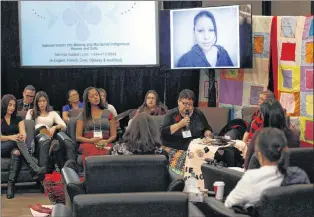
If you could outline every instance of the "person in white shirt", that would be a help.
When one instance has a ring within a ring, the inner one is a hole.
[[[61,130],[66,128],[66,124],[65,123],[62,119],[57,112],[53,111],[51,106],[49,104],[49,100],[48,96],[45,92],[41,91],[40,91],[36,94],[34,102],[34,108],[29,110],[28,111],[26,117],[27,120],[34,120],[35,122],[35,129],[37,129],[43,126],[44,126],[49,130],[50,134],[50,136],[52,136],[56,130]]]
[[[51,139],[58,131],[66,128],[66,124],[62,119],[57,112],[53,111],[51,106],[49,104],[49,99],[47,94],[43,91],[39,91],[35,96],[34,105],[33,109],[28,110],[25,120],[35,120],[35,135],[40,134],[46,134]],[[58,144],[50,142],[51,146],[46,149],[41,149],[41,153],[40,153],[42,161],[38,163],[43,166],[48,168],[48,160],[50,151],[56,151],[60,148],[57,148]]]
[[[101,98],[104,103],[105,109],[108,109],[113,115],[113,117],[117,117],[117,112],[114,106],[110,104],[109,105],[106,99],[107,95],[106,91],[102,88],[98,88],[99,93],[100,91]]]
[[[231,192],[228,196],[225,202],[225,206],[229,208],[233,206],[240,206],[246,208],[253,206],[259,201],[263,191],[269,188],[282,186],[281,185],[287,173],[288,156],[287,155],[287,140],[284,132],[276,128],[263,128],[257,136],[255,150],[261,167],[257,169],[248,170],[243,176],[236,186]]]

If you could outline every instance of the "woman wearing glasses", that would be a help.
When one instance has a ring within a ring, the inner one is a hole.
[[[194,92],[188,89],[185,89],[180,92],[178,100],[178,107],[173,109],[167,113],[165,117],[164,122],[161,128],[161,137],[163,145],[163,149],[168,152],[169,158],[169,166],[171,170],[177,174],[182,175],[184,174],[184,166],[186,155],[186,151],[188,148],[190,142],[194,139],[204,137],[212,137],[212,128],[208,123],[203,113],[198,109],[193,107],[195,96]]]
[[[62,118],[65,122],[68,122],[69,118],[76,116],[78,116],[78,112],[77,115],[74,115],[74,112],[71,112],[75,110],[77,111],[83,108],[83,103],[79,101],[79,95],[77,91],[78,90],[72,89],[68,92],[67,96],[68,100],[68,104],[64,106],[63,105]]]

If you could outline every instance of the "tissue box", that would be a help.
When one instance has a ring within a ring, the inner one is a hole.
[[[203,202],[204,197],[204,193],[203,192],[197,193],[190,193],[192,192],[188,193],[189,197],[189,201],[192,202]]]

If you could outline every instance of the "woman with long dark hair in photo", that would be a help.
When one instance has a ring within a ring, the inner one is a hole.
[[[256,154],[261,167],[257,169],[253,169],[246,171],[241,179],[228,196],[225,202],[225,206],[229,208],[236,205],[246,208],[253,206],[259,201],[263,191],[269,188],[282,186],[282,185],[305,184],[309,184],[309,179],[306,173],[298,167],[288,167],[288,154],[287,152],[288,148],[286,135],[283,131],[277,128],[263,128],[262,130],[257,132],[258,134],[254,145]],[[294,175],[293,179],[288,177]]]
[[[193,31],[196,44],[185,54],[180,58],[177,64],[177,67],[221,67],[234,66],[228,53],[223,46],[217,44],[217,28],[215,19],[214,15],[210,12],[205,10],[198,13],[194,18],[194,26]]]
[[[79,117],[78,117],[76,129],[76,140],[80,143],[79,150],[82,154],[82,160],[84,164],[85,158],[89,156],[104,155],[108,155],[113,143],[115,140],[117,135],[116,122],[112,113],[108,109],[104,109],[104,105],[100,96],[98,89],[94,87],[89,87],[84,91],[83,98],[83,110]]]
[[[4,95],[1,101],[1,157],[11,157],[10,164],[8,184],[7,195],[8,199],[14,198],[14,193],[15,183],[21,168],[21,161],[23,157],[27,162],[33,174],[34,178],[36,178],[40,175],[45,173],[45,168],[37,166],[37,160],[32,156],[30,154],[25,144],[26,134],[24,122],[22,118],[16,115],[17,113],[17,109],[16,107],[17,103],[16,98],[12,95],[8,94]]]

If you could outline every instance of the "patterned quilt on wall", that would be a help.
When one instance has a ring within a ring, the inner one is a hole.
[[[297,17],[293,16],[284,16],[280,17],[275,17],[273,22],[272,47],[274,82],[275,92],[283,107],[287,110],[287,114],[291,117],[291,122],[294,127],[300,130],[301,134],[300,137],[302,146],[308,146],[313,147],[313,95],[313,30],[314,32],[313,16],[306,17],[302,16]]]
[[[257,104],[259,94],[262,90],[266,89],[269,81],[269,65],[270,51],[272,55],[272,67],[274,83],[274,91],[278,99],[286,110],[293,127],[300,131],[301,146],[306,147],[313,147],[314,142],[313,110],[313,49],[314,45],[313,40],[314,29],[313,16],[306,17],[302,16],[267,17],[261,16],[253,16],[253,69],[248,69],[216,70],[217,92],[217,106],[222,107],[230,107],[233,112],[233,118],[242,118],[241,109],[246,106],[253,106]],[[208,76],[206,75],[205,70],[201,70],[199,93],[199,106],[207,107]]]
[[[267,88],[269,81],[269,68],[270,46],[270,36],[272,17],[258,16],[253,16],[253,65],[253,69],[228,69],[216,70],[217,92],[217,102],[220,107],[227,107],[231,108],[233,118],[242,118],[242,114],[241,111],[243,106],[253,106],[257,105],[259,93]],[[207,107],[208,76],[206,75],[205,70],[201,70],[199,93],[199,106]]]

